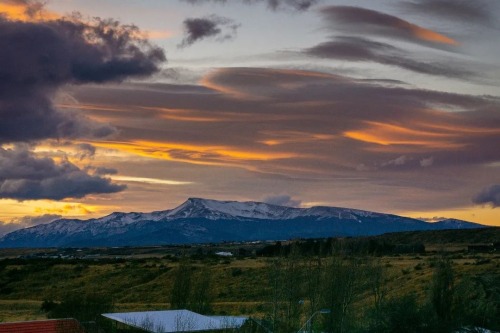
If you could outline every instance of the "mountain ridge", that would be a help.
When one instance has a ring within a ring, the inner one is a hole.
[[[52,222],[14,231],[0,238],[0,247],[58,247],[91,246],[147,245],[203,243],[230,241],[277,240],[300,238],[348,236],[365,236],[402,231],[481,228],[486,226],[470,222],[451,219],[433,223],[391,214],[386,214],[355,209],[323,206],[316,206],[308,208],[298,208],[251,201],[244,202],[232,201],[223,201],[199,198],[189,198],[182,204],[172,209],[147,213],[132,212],[128,213],[115,212],[100,218],[86,220],[72,219],[60,219]]]

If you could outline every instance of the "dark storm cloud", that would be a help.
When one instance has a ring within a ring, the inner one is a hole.
[[[500,206],[500,185],[496,184],[490,186],[483,189],[477,194],[472,198],[472,202],[476,204],[488,204],[495,208]]]
[[[274,10],[279,10],[289,8],[299,11],[307,10],[312,6],[320,2],[322,0],[241,0],[239,1],[245,4],[253,4],[266,3],[269,9]],[[211,2],[224,4],[229,2],[226,0],[180,0],[193,4],[202,4]]]
[[[189,18],[183,21],[185,35],[179,47],[184,47],[189,46],[198,41],[211,37],[220,42],[233,39],[235,36],[240,25],[236,23],[231,19],[214,15],[213,15],[202,18]]]
[[[141,37],[141,33],[135,26],[121,25],[118,21],[96,19],[88,24],[76,16],[51,21],[29,22],[13,21],[0,17],[0,98],[1,102],[0,107],[0,143],[31,141],[52,138],[104,137],[114,133],[114,129],[108,125],[94,122],[77,113],[60,111],[54,108],[52,101],[55,93],[65,84],[101,83],[112,81],[120,81],[130,77],[147,76],[157,72],[161,63],[165,62],[165,56],[162,50],[150,44]]]
[[[342,31],[351,33],[355,32],[365,35],[373,35],[393,38],[439,48],[450,49],[450,47],[458,45],[458,42],[451,38],[440,33],[417,25],[395,16],[372,10],[359,7],[345,6],[329,6],[321,9],[321,13],[331,27],[333,31]]]
[[[305,53],[314,56],[323,58],[350,61],[355,61],[374,62],[386,65],[398,67],[418,73],[441,76],[460,78],[469,78],[474,75],[472,72],[462,69],[457,66],[451,67],[445,64],[435,63],[430,63],[411,59],[409,54],[403,50],[386,43],[373,41],[362,38],[342,36],[331,41],[325,42],[305,50]]]
[[[112,193],[118,192],[124,190],[126,186],[111,183],[110,179],[90,175],[67,160],[57,163],[53,160],[49,158],[39,158],[32,152],[22,147],[16,147],[12,149],[6,149],[0,148],[0,199],[30,200],[43,199],[48,199],[59,200],[67,198],[81,198],[89,194]]]
[[[494,19],[494,11],[491,7],[496,0],[485,1],[481,0],[469,1],[471,0],[416,0],[414,1],[407,1],[402,3],[402,6],[406,9],[419,13],[427,15],[437,16],[453,20],[464,21],[464,20],[468,22],[472,21],[485,24],[492,22]]]

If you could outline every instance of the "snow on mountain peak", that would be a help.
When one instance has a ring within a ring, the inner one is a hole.
[[[195,198],[189,198],[188,200],[176,208],[170,211],[167,215],[170,218],[178,218],[182,217],[186,218],[193,217],[201,217],[210,219],[229,218],[247,218],[270,219],[284,218],[283,213],[290,210],[294,210],[294,208],[278,206],[263,203],[255,202],[220,201],[207,199]]]

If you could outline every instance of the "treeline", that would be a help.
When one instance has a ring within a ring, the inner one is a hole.
[[[257,256],[273,257],[278,256],[287,256],[293,251],[303,256],[324,256],[336,254],[353,255],[378,255],[401,254],[420,254],[425,253],[425,245],[422,243],[396,243],[375,238],[326,238],[324,239],[311,239],[290,241],[284,244],[279,241],[274,244],[266,246],[255,251]]]
[[[388,277],[387,268],[374,257],[334,255],[326,257],[302,257],[298,248],[292,247],[288,255],[274,258],[270,261],[269,274],[270,297],[264,321],[252,326],[251,330],[270,332],[290,332],[307,331],[340,333],[355,332],[378,332],[383,333],[410,332],[455,332],[460,329],[483,327],[494,330],[500,330],[500,281],[497,274],[458,278],[451,261],[445,258],[432,262],[432,277],[429,283],[430,288],[426,294],[407,293],[393,290],[389,293],[387,281]],[[304,327],[303,322],[312,317],[312,321]]]
[[[403,332],[415,333],[454,332],[461,329],[483,327],[495,330],[500,330],[500,280],[497,273],[474,276],[458,276],[452,261],[446,257],[440,257],[429,262],[430,274],[428,290],[419,293],[389,290],[395,283],[388,283],[390,278],[387,266],[376,256],[360,255],[355,253],[382,253],[378,251],[403,251],[412,253],[424,251],[418,244],[399,249],[394,245],[368,239],[343,242],[332,240],[313,240],[292,242],[284,245],[279,242],[267,248],[270,256],[267,269],[268,279],[262,282],[262,288],[267,289],[268,299],[260,308],[262,316],[248,322],[245,332],[277,333],[306,331],[339,333],[360,332],[390,333]],[[210,270],[195,268],[187,257],[178,266],[170,295],[171,309],[186,309],[205,314],[212,313],[214,297],[211,293],[213,283]],[[423,265],[417,265],[414,270],[421,270]]]

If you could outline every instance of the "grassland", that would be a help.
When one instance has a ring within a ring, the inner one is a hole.
[[[4,257],[0,261],[0,321],[31,320],[45,318],[45,313],[39,309],[44,300],[60,300],[69,293],[92,293],[112,296],[115,311],[158,310],[169,308],[170,295],[180,262],[180,257],[188,257],[191,269],[195,275],[201,272],[209,272],[211,279],[210,292],[214,313],[221,314],[264,316],[270,309],[273,293],[270,272],[273,262],[277,257],[258,257],[255,252],[267,244],[228,244],[211,246],[105,249],[86,249],[4,250],[0,255]],[[375,263],[384,270],[384,287],[389,298],[411,293],[416,295],[421,302],[428,298],[435,262],[444,256],[450,260],[458,281],[466,277],[470,278],[487,276],[500,280],[500,256],[499,252],[483,253],[470,253],[466,251],[467,239],[473,239],[473,243],[489,243],[497,239],[498,229],[486,235],[484,231],[469,231],[469,238],[463,233],[459,236],[454,232],[434,232],[427,235],[412,233],[382,236],[375,239],[396,243],[409,243],[429,239],[433,243],[425,243],[426,249],[433,249],[424,253],[390,254],[344,254],[338,255],[347,260],[351,257],[361,258],[364,264]],[[369,287],[358,291],[352,305],[361,312],[373,305],[373,297]],[[213,254],[221,250],[245,253],[231,258],[219,257]],[[317,259],[318,255],[300,255],[300,265],[304,266],[311,260]],[[80,258],[71,257],[68,253],[78,254]]]

